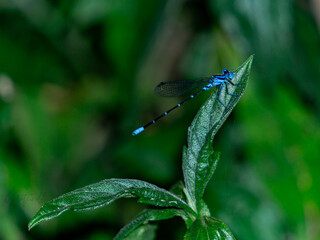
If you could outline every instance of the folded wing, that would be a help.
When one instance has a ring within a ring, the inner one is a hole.
[[[210,78],[208,77],[204,77],[206,78],[201,78],[193,80],[187,81],[176,81],[162,82],[158,84],[154,90],[154,93],[159,96],[166,97],[173,97],[182,96],[195,90],[198,88],[202,87],[209,83]]]

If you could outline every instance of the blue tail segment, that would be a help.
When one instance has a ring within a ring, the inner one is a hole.
[[[148,127],[156,122],[163,117],[168,115],[172,111],[178,107],[182,106],[186,102],[192,99],[197,95],[203,91],[206,91],[212,88],[212,87],[219,86],[218,92],[217,93],[217,97],[220,103],[226,108],[225,104],[221,101],[220,96],[222,90],[225,84],[226,86],[226,90],[228,95],[235,95],[228,92],[228,82],[232,85],[237,85],[231,82],[234,77],[234,73],[230,72],[225,68],[222,75],[213,75],[212,77],[202,78],[192,81],[183,81],[161,82],[155,89],[156,93],[161,96],[179,96],[190,91],[202,87],[199,91],[194,93],[188,98],[184,100],[175,106],[153,120],[145,125],[133,131],[132,135],[135,136],[142,132]]]
[[[142,130],[143,132],[145,128],[143,127],[141,127],[139,128],[134,131],[133,131],[132,135],[135,136],[142,132]]]

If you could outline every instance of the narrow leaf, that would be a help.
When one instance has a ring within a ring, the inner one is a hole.
[[[126,198],[139,197],[139,202],[162,207],[172,207],[181,208],[192,213],[192,211],[185,201],[166,190],[149,183],[143,181],[131,179],[108,179],[70,192],[46,203],[37,213],[29,223],[29,229],[30,229],[40,222],[51,219],[58,216],[68,210],[78,211],[81,210],[88,210],[93,209],[107,205],[118,199],[123,197]]]
[[[127,240],[154,240],[156,237],[156,233],[157,227],[156,225],[146,224],[147,225],[143,225],[134,230],[131,234],[126,237],[122,238],[118,238],[120,239]]]
[[[189,198],[189,204],[194,208],[196,205],[196,183],[198,163],[202,149],[206,143],[208,139],[213,139],[216,133],[229,115],[243,94],[246,87],[253,58],[251,55],[237,70],[233,72],[235,76],[232,81],[235,85],[228,84],[229,93],[235,94],[237,96],[228,95],[224,89],[221,93],[220,98],[226,107],[225,107],[218,101],[216,91],[212,93],[208,100],[201,107],[188,130],[188,146],[187,153],[183,152],[183,167],[184,179]]]
[[[141,225],[151,221],[155,221],[167,219],[172,218],[176,216],[181,216],[185,221],[189,221],[188,217],[184,211],[183,210],[175,209],[148,209],[143,211],[132,221],[120,230],[118,234],[115,236],[114,240],[126,239],[127,236]]]
[[[217,219],[210,217],[202,217],[204,218],[197,219],[188,230],[184,238],[188,240],[194,240],[192,239],[203,240],[235,240],[232,233],[231,232],[225,224],[221,221]]]

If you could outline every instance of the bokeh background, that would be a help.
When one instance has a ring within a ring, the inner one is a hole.
[[[131,199],[124,199],[94,211],[66,213],[27,232],[27,222],[45,202],[74,189],[109,178],[137,178],[167,188],[182,178],[181,161],[181,150],[186,141],[187,128],[201,105],[209,95],[203,94],[174,112],[139,136],[132,137],[131,132],[179,102],[183,98],[159,98],[153,94],[153,88],[161,81],[189,79],[221,73],[222,68],[235,69],[251,55],[255,55],[248,87],[243,97],[215,138],[214,149],[223,153],[217,170],[204,195],[213,215],[225,222],[238,240],[253,239],[271,240],[278,239],[320,240],[320,85],[320,0],[314,0],[169,0],[165,1],[135,0],[0,0],[0,239],[110,239],[145,206]],[[182,239],[186,228],[180,218],[159,222],[158,239]]]

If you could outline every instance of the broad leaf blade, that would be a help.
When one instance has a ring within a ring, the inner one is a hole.
[[[132,179],[108,179],[70,192],[46,203],[37,213],[29,223],[29,229],[30,229],[40,222],[51,219],[58,216],[68,210],[76,211],[93,209],[107,205],[118,199],[123,197],[128,198],[137,197],[139,198],[139,202],[163,207],[172,207],[181,208],[187,211],[192,212],[189,206],[183,200],[166,190],[149,183],[143,181]]]
[[[188,230],[185,236],[185,239],[189,239],[191,240],[195,239],[200,240],[235,240],[232,233],[225,224],[221,221],[217,219],[210,217],[202,217],[204,218],[197,219]]]
[[[252,54],[234,73],[234,78],[232,82],[237,85],[233,85],[229,84],[229,93],[236,94],[237,96],[228,95],[224,89],[221,93],[220,98],[226,106],[225,108],[218,100],[216,92],[213,93],[205,103],[201,107],[188,130],[188,148],[186,153],[184,149],[183,160],[183,171],[186,188],[188,193],[186,194],[189,198],[189,204],[194,208],[196,204],[196,171],[202,148],[206,143],[208,139],[213,139],[216,133],[229,115],[243,94],[246,87],[253,58]]]
[[[201,210],[201,203],[204,192],[207,185],[213,175],[218,163],[220,156],[219,152],[214,154],[212,142],[213,141],[210,135],[209,134],[209,138],[204,146],[202,147],[199,159],[197,164],[196,171],[195,188],[195,192],[197,212],[199,213]]]
[[[115,236],[114,240],[126,239],[126,237],[132,233],[136,229],[141,226],[141,225],[151,221],[155,221],[167,219],[172,218],[176,216],[181,216],[185,221],[189,221],[188,217],[184,211],[183,210],[175,209],[148,209],[143,211],[132,221],[120,230],[118,234]]]

